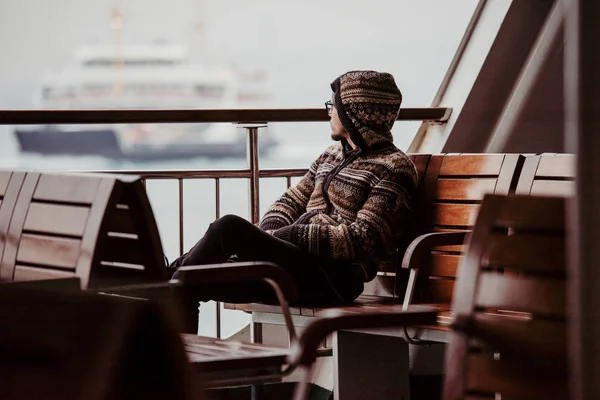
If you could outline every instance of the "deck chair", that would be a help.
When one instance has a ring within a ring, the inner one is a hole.
[[[186,360],[184,350],[164,304],[96,294],[80,291],[78,277],[44,282],[40,285],[30,282],[0,284],[0,395],[2,399],[92,400],[141,398],[148,399],[162,399],[201,400],[202,393],[196,387],[196,377]]]

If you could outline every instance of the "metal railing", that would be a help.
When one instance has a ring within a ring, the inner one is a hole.
[[[184,254],[184,202],[184,179],[211,179],[215,181],[215,199],[216,203],[215,218],[220,218],[220,184],[222,179],[241,178],[249,180],[249,215],[252,223],[259,223],[260,206],[259,202],[260,190],[259,184],[260,178],[287,178],[287,187],[291,187],[291,178],[304,176],[307,169],[284,169],[260,170],[258,146],[260,128],[265,126],[270,122],[322,122],[329,121],[329,117],[325,109],[221,109],[217,110],[0,110],[0,125],[88,124],[155,123],[234,123],[247,130],[247,154],[248,168],[239,170],[163,170],[159,171],[139,170],[119,170],[87,171],[139,175],[145,180],[156,179],[170,179],[178,181],[179,253]],[[431,108],[402,108],[396,120],[405,121],[429,121],[433,123],[446,123],[453,109],[440,107]],[[221,324],[220,303],[216,305],[216,336],[221,338]]]

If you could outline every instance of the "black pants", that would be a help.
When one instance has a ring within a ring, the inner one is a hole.
[[[180,266],[224,263],[234,256],[240,261],[269,261],[277,264],[288,272],[295,280],[300,292],[300,298],[296,305],[313,306],[340,305],[351,303],[363,290],[362,270],[349,262],[318,259],[297,246],[270,235],[243,218],[233,215],[227,215],[211,223],[205,234],[190,251],[178,258],[169,266],[173,271]],[[197,302],[211,300],[236,303],[264,302],[274,304],[276,299],[270,286],[263,282],[218,285],[204,285],[186,290],[186,307],[190,313],[197,312]]]

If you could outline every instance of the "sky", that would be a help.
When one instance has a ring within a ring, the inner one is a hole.
[[[0,67],[0,108],[31,108],[33,95],[46,70],[60,68],[69,62],[77,48],[93,43],[114,44],[116,36],[109,26],[111,12],[118,8],[124,17],[123,42],[128,43],[145,43],[160,40],[189,46],[197,57],[224,63],[233,63],[246,68],[265,70],[270,79],[274,107],[320,107],[329,96],[329,83],[341,73],[355,69],[374,69],[392,72],[404,94],[404,106],[429,106],[475,7],[478,0],[328,0],[252,0],[0,0],[0,48],[2,52]]]

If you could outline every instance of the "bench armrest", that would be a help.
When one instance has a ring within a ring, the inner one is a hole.
[[[328,335],[338,330],[351,329],[398,327],[410,325],[422,325],[435,324],[438,311],[426,310],[418,310],[413,310],[390,312],[364,312],[354,313],[335,310],[328,312],[322,317],[309,324],[302,333],[299,339],[293,343],[290,355],[288,359],[290,365],[297,365],[309,366],[315,361],[317,354],[317,350],[320,344]]]
[[[436,246],[455,245],[460,245],[464,243],[467,235],[471,232],[438,232],[421,235],[413,240],[406,250],[402,262],[402,268],[419,268],[423,262],[424,258],[430,254],[432,248]]]

